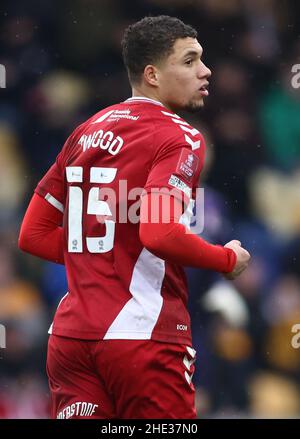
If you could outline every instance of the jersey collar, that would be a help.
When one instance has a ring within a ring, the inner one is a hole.
[[[127,99],[125,102],[141,102],[150,103],[164,107],[162,103],[156,100],[145,97],[135,96]]]

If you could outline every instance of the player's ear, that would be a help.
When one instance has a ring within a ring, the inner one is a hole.
[[[147,65],[144,70],[144,79],[146,83],[153,86],[157,86],[158,84],[158,72],[156,67],[152,65]]]

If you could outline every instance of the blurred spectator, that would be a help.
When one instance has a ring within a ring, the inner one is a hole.
[[[299,388],[295,387],[294,382],[289,379],[284,377],[277,373],[263,372],[258,372],[256,376],[251,381],[249,387],[249,392],[251,401],[250,406],[250,412],[252,417],[259,418],[299,418],[300,406],[300,395]]]
[[[0,385],[0,417],[9,418],[36,418],[49,416],[48,403],[48,391],[43,371],[44,365],[44,350],[47,319],[45,312],[45,308],[38,291],[33,285],[19,277],[15,271],[13,255],[11,247],[2,240],[0,246],[0,321],[6,328],[6,348],[2,350],[0,365],[1,376]]]
[[[293,275],[286,275],[281,277],[268,298],[265,302],[263,308],[263,312],[265,319],[270,325],[266,334],[265,343],[265,355],[268,363],[277,369],[289,373],[293,377],[300,379],[300,352],[292,346],[291,340],[293,335],[292,330],[293,325],[300,322],[300,277]]]
[[[60,300],[66,293],[68,288],[66,276],[65,267],[61,265],[49,262],[45,262],[41,275],[41,288],[45,299],[53,313],[52,318]]]
[[[257,169],[252,175],[250,179],[250,195],[252,203],[252,207],[257,217],[261,219],[276,235],[282,239],[287,240],[298,235],[300,231],[300,194],[299,190],[300,182],[300,168],[286,175],[286,174],[270,167],[263,167]]]
[[[34,358],[30,358],[33,347],[43,343],[45,336],[45,327],[46,323],[45,308],[44,304],[36,287],[29,282],[21,278],[16,272],[13,253],[9,245],[2,240],[0,244],[0,321],[6,328],[7,346],[5,352],[5,357],[7,361],[11,362],[11,366],[17,369],[23,365],[19,364],[20,359],[25,360],[25,358],[34,365]],[[12,369],[7,369],[8,374],[12,372]]]
[[[2,124],[0,119],[0,202],[1,206],[0,215],[0,226],[4,227],[15,221],[21,201],[27,189],[26,170],[25,164],[23,160],[22,152],[20,148],[19,139],[11,126],[4,124]]]
[[[269,155],[268,156],[269,162],[280,169],[288,172],[300,166],[300,127],[299,123],[300,101],[300,96],[299,89],[293,88],[291,81],[292,77],[291,68],[299,60],[300,48],[298,44],[293,52],[294,56],[289,57],[285,63],[280,65],[278,77],[276,83],[272,85],[262,99],[260,112],[261,118],[261,125]]]

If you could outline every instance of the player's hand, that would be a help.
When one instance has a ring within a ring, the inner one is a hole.
[[[239,276],[247,267],[250,259],[251,257],[248,251],[241,246],[241,242],[237,240],[233,240],[229,242],[223,247],[231,248],[236,254],[237,258],[236,264],[232,272],[225,274],[224,275],[226,279],[232,280]]]

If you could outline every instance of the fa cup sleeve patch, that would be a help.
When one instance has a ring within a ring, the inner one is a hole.
[[[177,162],[176,174],[180,174],[182,176],[188,181],[192,181],[192,179],[197,170],[199,161],[199,159],[196,154],[193,153],[187,149],[182,149],[180,157],[178,163]]]

